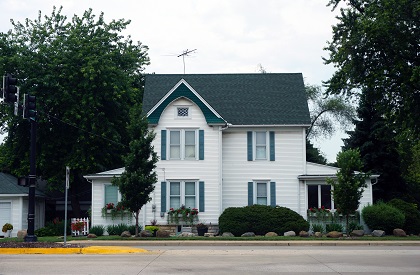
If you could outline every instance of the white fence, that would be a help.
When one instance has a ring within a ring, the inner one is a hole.
[[[72,236],[76,236],[87,235],[89,234],[89,218],[72,218],[71,221],[71,226]]]

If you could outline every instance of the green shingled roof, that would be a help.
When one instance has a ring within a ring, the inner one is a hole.
[[[143,105],[143,111],[147,114],[180,80],[184,79],[224,120],[233,125],[310,125],[310,120],[302,73],[276,74],[259,74],[154,74],[146,75]],[[148,119],[156,119],[150,123],[157,123],[161,113],[166,106],[162,106],[160,112],[158,107]],[[210,114],[199,105],[205,115],[208,123]],[[175,92],[182,96],[182,92],[175,90]],[[175,96],[169,100],[175,100],[179,96]],[[162,101],[161,105],[168,104]]]
[[[9,174],[3,173],[0,172],[0,195],[4,194],[13,195],[17,195],[28,194],[29,188],[27,187],[19,186],[17,183],[18,179],[15,177]],[[38,190],[36,190],[36,196],[45,196],[45,194],[44,194]]]

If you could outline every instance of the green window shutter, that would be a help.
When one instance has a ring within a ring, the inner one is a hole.
[[[269,134],[270,156],[270,161],[275,161],[275,133],[274,131],[270,131]]]
[[[253,205],[253,182],[248,182],[248,206]]]
[[[199,160],[204,160],[204,130],[199,130]]]
[[[252,161],[253,159],[253,146],[252,135],[253,135],[252,131],[248,131],[247,134],[247,159],[248,161]]]
[[[273,207],[277,206],[276,205],[276,182],[270,182],[270,205]]]
[[[204,183],[205,182],[201,181],[199,183],[199,212],[204,212],[205,210],[205,188]]]
[[[167,211],[166,206],[166,195],[167,187],[166,189],[167,183],[165,182],[161,182],[161,212],[165,212]]]
[[[105,204],[110,203],[114,203],[115,206],[118,202],[118,186],[108,185],[109,184],[105,185]]]
[[[167,136],[167,131],[165,130],[161,130],[161,160],[166,160],[166,150],[167,144],[166,146]]]

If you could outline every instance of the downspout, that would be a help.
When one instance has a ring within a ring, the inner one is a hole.
[[[222,146],[223,141],[223,137],[222,132],[230,127],[233,124],[227,123],[226,124],[224,127],[219,126],[219,199],[220,197],[219,206],[219,217],[222,213],[223,205],[223,150],[223,144]]]

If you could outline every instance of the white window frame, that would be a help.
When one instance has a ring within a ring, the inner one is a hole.
[[[307,184],[307,195],[306,202],[309,209],[308,199],[309,201],[309,189],[308,191],[309,186],[316,186],[318,187],[317,191],[318,201],[318,206],[316,207],[320,208],[326,205],[322,205],[322,195],[321,186],[326,186],[326,184]],[[334,210],[335,208],[333,197],[332,193],[330,196],[331,208],[331,210]],[[331,186],[331,191],[333,190],[333,186]]]
[[[167,139],[169,160],[198,160],[199,156],[199,134],[198,129],[194,128],[174,129],[176,128],[172,129],[168,129],[168,132]],[[177,131],[180,133],[180,156],[176,158],[172,157],[171,152],[171,142],[170,138],[171,136],[171,132],[174,132]],[[194,132],[194,157],[186,157],[186,132]]]
[[[187,207],[190,207],[191,209],[196,208],[198,209],[198,194],[199,190],[198,189],[199,187],[198,180],[168,180],[167,200],[167,204],[169,208],[173,208],[175,209],[180,207],[183,205]],[[174,183],[180,183],[180,196],[179,194],[180,200],[180,205],[175,207],[171,205],[171,197],[176,197],[171,195],[171,184],[173,184]],[[195,193],[194,198],[195,198],[194,202],[194,206],[192,207],[186,205],[186,197],[190,195],[186,195],[186,186],[185,188],[186,183],[194,183],[194,191]]]
[[[261,160],[269,160],[269,143],[270,145],[269,136],[269,132],[267,131],[253,131],[253,152],[254,160],[258,161]],[[257,153],[257,147],[262,145],[257,144],[257,133],[264,133],[265,135],[265,157],[263,158],[258,158]]]
[[[254,204],[259,204],[258,202],[258,198],[261,196],[258,196],[258,184],[265,184],[266,186],[266,204],[260,204],[270,206],[271,204],[270,197],[271,199],[270,188],[270,181],[268,181],[258,180],[253,182],[253,200]]]

